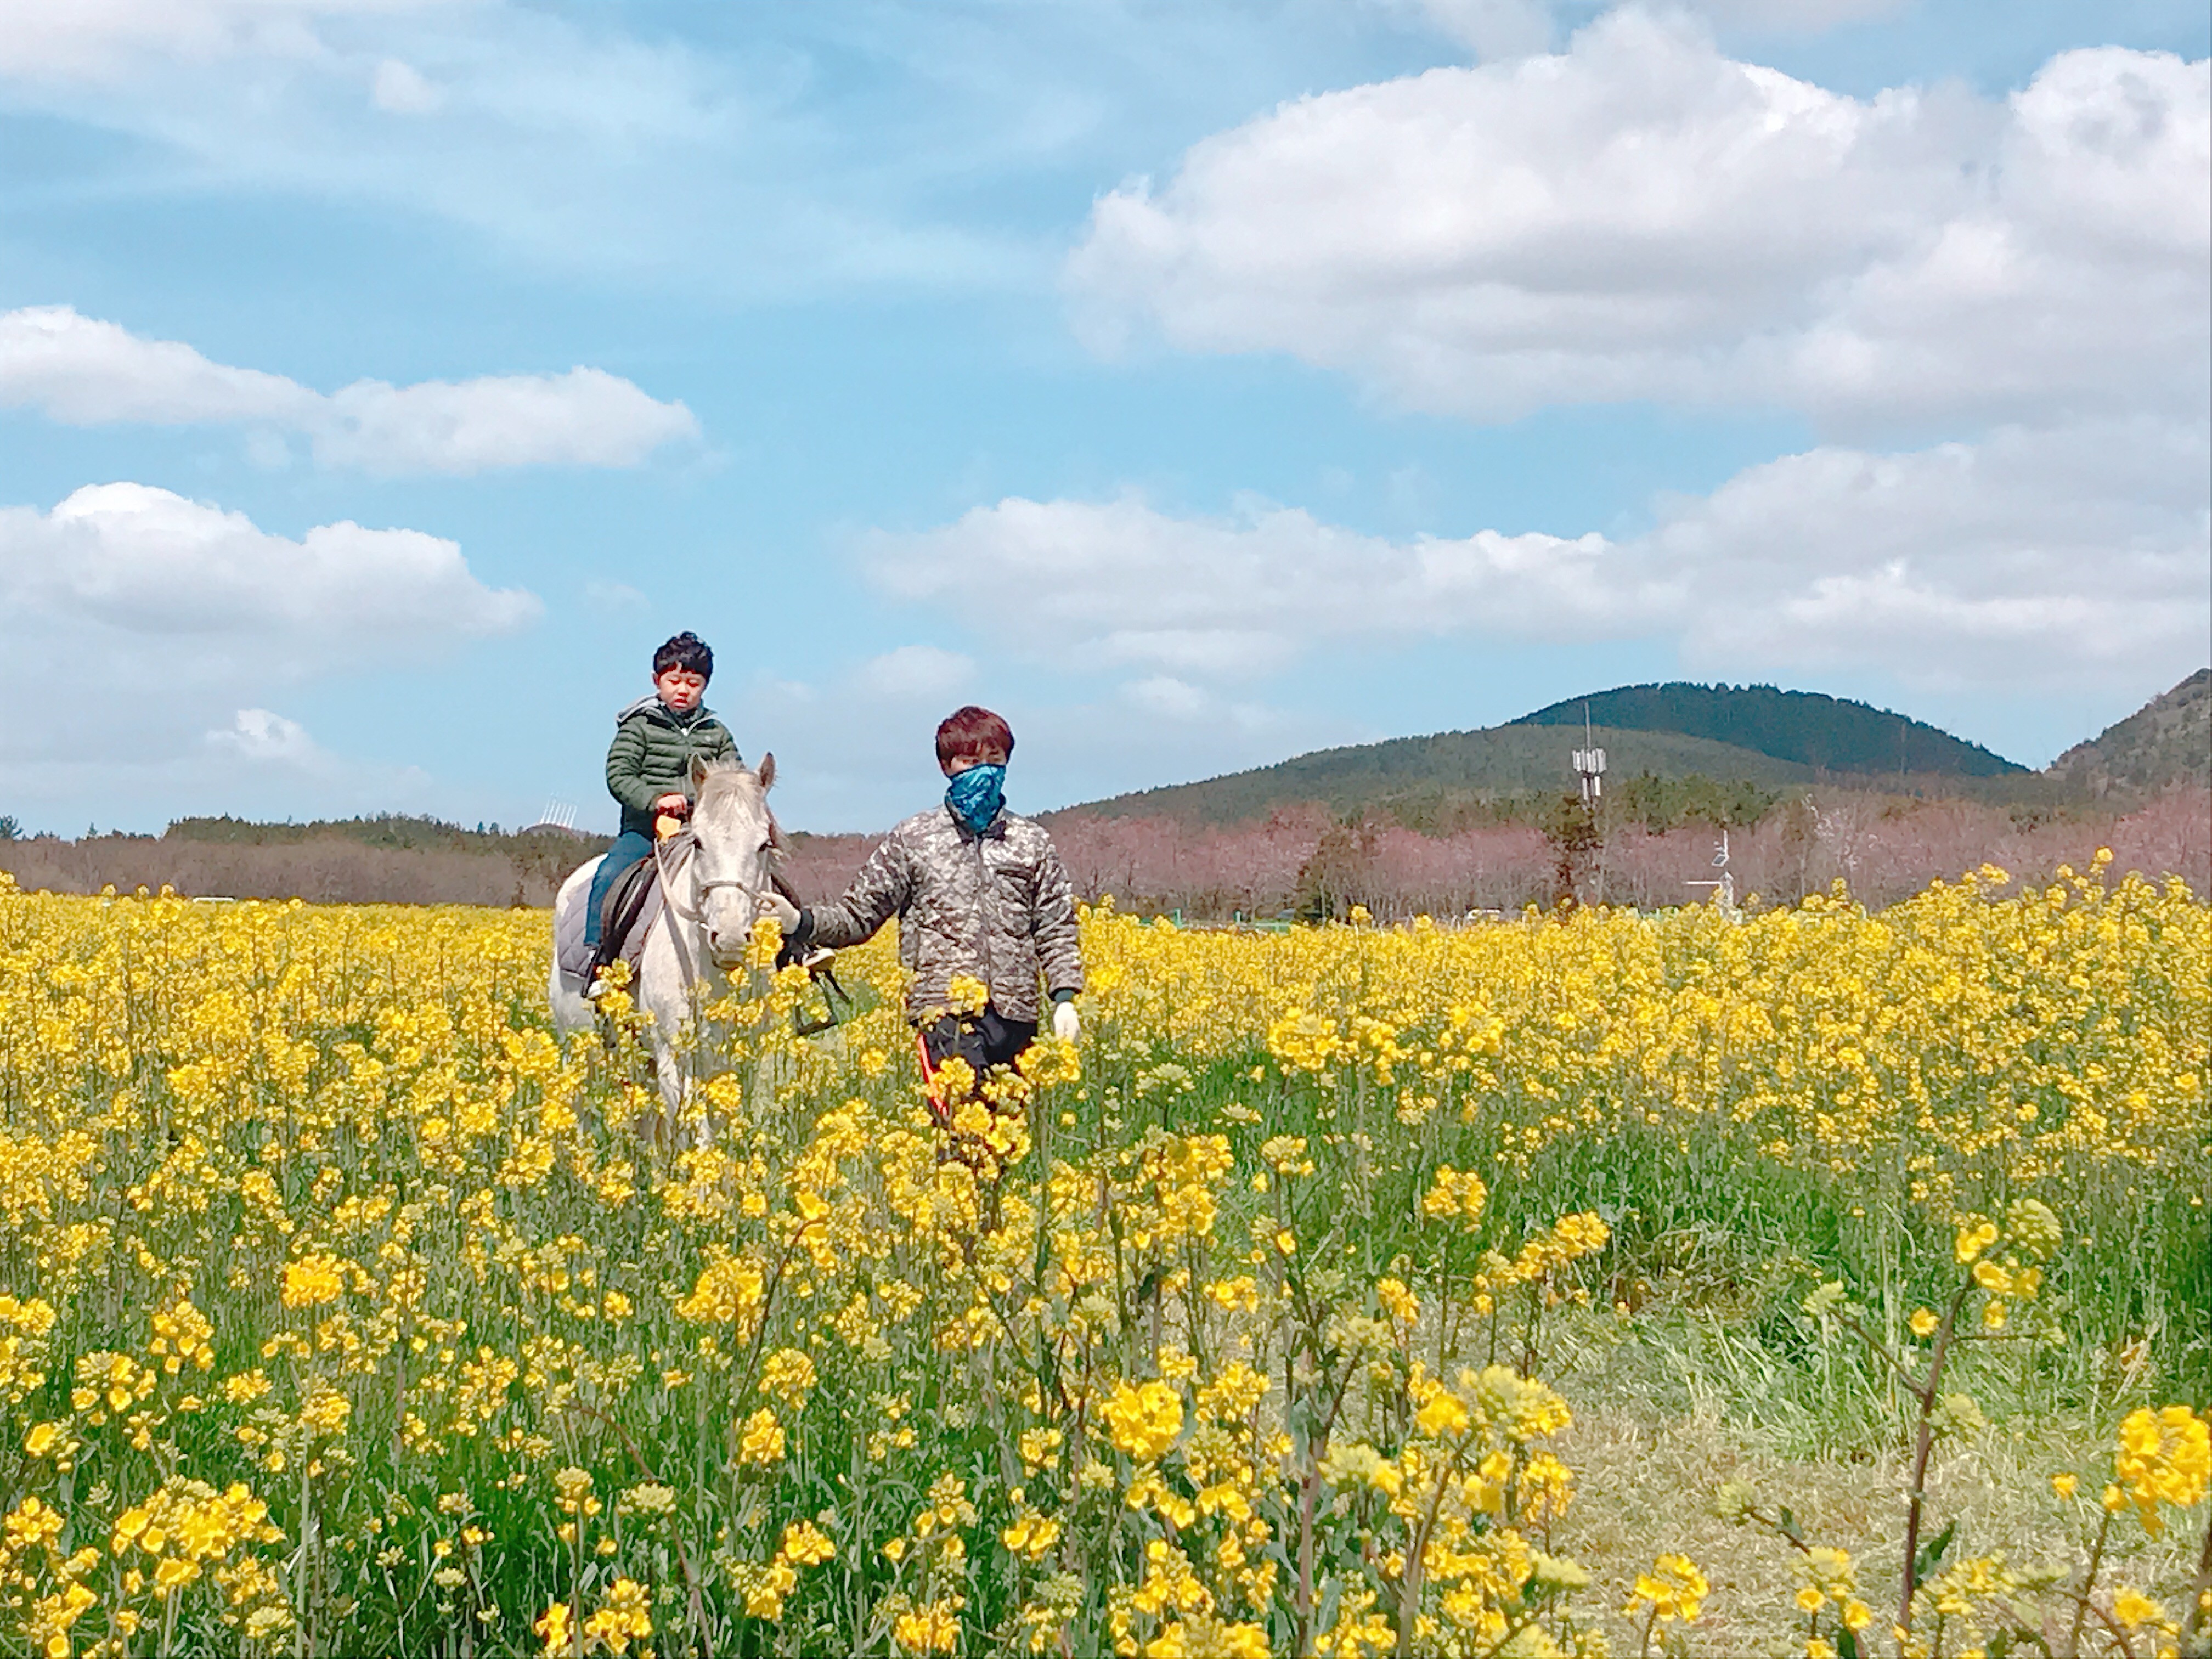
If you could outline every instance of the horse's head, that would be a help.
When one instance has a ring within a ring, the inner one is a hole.
[[[743,964],[751,930],[770,885],[773,860],[782,848],[782,836],[766,801],[775,775],[773,755],[763,756],[757,773],[733,764],[694,758],[690,775],[694,800],[690,822],[697,843],[693,877],[708,951],[718,966],[726,970]]]

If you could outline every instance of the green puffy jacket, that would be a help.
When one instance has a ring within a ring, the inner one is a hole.
[[[738,763],[739,757],[732,734],[704,705],[683,716],[677,714],[654,696],[647,696],[624,708],[617,716],[617,731],[607,754],[605,775],[608,789],[622,807],[621,830],[653,836],[653,802],[664,793],[678,793],[690,799],[690,769],[694,757]]]

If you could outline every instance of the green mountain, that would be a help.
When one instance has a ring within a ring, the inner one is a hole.
[[[2101,798],[2112,794],[2150,794],[2178,784],[2212,787],[2212,667],[2198,671],[2094,738],[2070,749],[2053,762],[2045,775],[2069,791]]]
[[[1738,687],[1674,683],[1623,687],[1549,705],[1512,723],[1517,726],[1581,726],[1587,716],[1595,725],[1647,732],[1672,732],[1731,745],[1821,771],[1877,776],[1903,775],[1980,778],[2026,775],[2027,769],[1928,724],[1853,701],[1762,685]]]
[[[1533,820],[1577,784],[1570,751],[1583,745],[1585,703],[1595,743],[1608,751],[1605,789],[1613,810],[1662,828],[1692,817],[1716,823],[1753,822],[1787,792],[1819,781],[1923,793],[1959,793],[2013,804],[2056,793],[2051,780],[1920,721],[1827,696],[1753,687],[1673,685],[1625,687],[1554,704],[1504,726],[1328,750],[1199,782],[1155,788],[1066,809],[1070,813],[1115,817],[1157,816],[1212,825],[1249,822],[1285,807],[1316,803],[1340,815],[1366,810],[1424,830],[1500,817]]]
[[[1229,823],[1263,818],[1279,807],[1316,802],[1341,815],[1363,808],[1384,812],[1417,829],[1441,826],[1478,809],[1553,798],[1577,786],[1570,756],[1583,734],[1516,725],[1470,732],[1449,732],[1317,751],[1273,765],[1196,782],[1130,793],[1066,810],[1102,817],[1164,817],[1204,823]],[[1811,767],[1698,737],[1599,726],[1594,740],[1608,750],[1607,790],[1618,799],[1640,774],[1669,781],[1702,780],[1715,791],[1741,784],[1771,800],[1773,791],[1814,779]]]

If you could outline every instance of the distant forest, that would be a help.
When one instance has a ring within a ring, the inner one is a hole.
[[[1222,921],[1325,920],[1361,906],[1379,919],[1512,912],[1561,900],[1662,908],[1707,897],[1718,838],[1727,835],[1737,895],[1789,902],[1841,879],[1864,902],[1877,907],[1990,862],[2031,884],[2047,880],[2062,864],[2084,869],[2099,847],[2112,848],[2120,870],[2185,879],[2199,893],[2212,891],[2212,796],[2185,787],[2125,810],[2089,805],[2059,813],[2022,812],[1983,803],[1819,788],[1759,805],[1737,785],[1701,793],[1693,780],[1628,781],[1595,824],[1557,795],[1546,811],[1418,830],[1381,815],[1342,816],[1311,805],[1230,826],[1153,817],[1069,814],[1052,823],[1061,859],[1086,900],[1111,895],[1124,909]],[[306,825],[226,825],[162,836],[0,841],[0,865],[25,889],[88,893],[168,884],[186,896],[358,902],[548,906],[563,878],[605,843],[557,830],[510,836],[415,819]],[[872,836],[796,834],[785,872],[805,900],[842,892],[876,841]]]
[[[548,828],[512,833],[493,824],[472,830],[425,817],[382,816],[304,823],[263,823],[224,817],[179,819],[160,836],[110,833],[75,840],[0,835],[0,863],[23,887],[82,892],[168,885],[188,896],[245,898],[301,898],[319,902],[546,906],[569,871],[603,849],[607,839]]]

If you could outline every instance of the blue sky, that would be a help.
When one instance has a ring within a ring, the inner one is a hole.
[[[1301,0],[1234,4],[517,5],[495,0],[0,1],[0,812],[67,833],[213,811],[300,817],[391,808],[516,823],[556,799],[611,823],[598,772],[611,720],[666,633],[695,627],[719,652],[712,694],[749,755],[776,750],[786,822],[822,830],[878,828],[935,793],[928,732],[955,702],[988,702],[1016,722],[1015,805],[1035,809],[1377,737],[1490,724],[1577,691],[1659,678],[1777,682],[1895,706],[2038,765],[2203,663],[2212,616],[2207,501],[2207,15],[2202,4],[1722,0],[1672,10],[1506,0]]]

